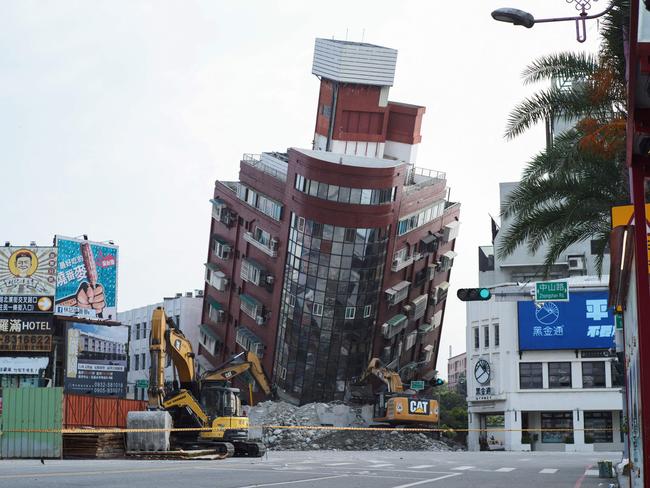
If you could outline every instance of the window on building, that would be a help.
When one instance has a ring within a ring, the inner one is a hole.
[[[573,444],[573,413],[570,411],[565,411],[563,412],[541,412],[542,443],[564,443]]]
[[[625,382],[625,373],[624,368],[622,363],[616,360],[611,362],[611,377],[612,387],[620,387],[624,386]]]
[[[346,307],[345,312],[345,319],[354,319],[356,310],[355,307]]]
[[[549,388],[571,388],[572,384],[571,377],[571,362],[548,362]]]
[[[500,345],[500,333],[499,324],[494,324],[494,346],[497,347]]]
[[[266,231],[259,227],[256,227],[253,235],[256,241],[268,247],[270,247],[271,236],[269,232]]]
[[[478,327],[474,327],[473,330],[474,345],[474,349],[479,349],[480,345],[479,336],[479,331]]]
[[[136,354],[134,356],[134,368],[135,370],[139,370],[140,369],[139,362],[139,356],[140,355]]]
[[[178,328],[180,329],[181,327],[180,315],[176,315],[175,317],[175,321]]]
[[[395,252],[393,257],[393,261],[397,261],[399,263],[403,262],[409,259],[410,257],[408,254],[408,248],[404,247]]]
[[[490,347],[490,341],[489,326],[484,326],[484,347],[486,348]]]
[[[142,369],[146,369],[146,358],[145,353],[141,353],[141,361]]]
[[[320,316],[322,316],[323,312],[323,305],[319,303],[314,302],[312,307],[312,311],[313,315]]]
[[[363,317],[366,318],[371,317],[372,305],[365,305],[364,308]]]
[[[593,388],[604,387],[606,386],[605,371],[605,361],[595,361],[593,362],[582,362],[582,376],[583,388]]]
[[[231,248],[229,244],[222,240],[214,239],[213,250],[215,255],[221,259],[228,259],[230,252]]]
[[[147,338],[147,322],[143,323],[142,324],[142,338],[145,339]]]
[[[609,443],[613,442],[613,433],[612,428],[613,424],[611,411],[595,411],[593,412],[584,412],[585,443]]]
[[[538,389],[543,388],[543,383],[542,362],[531,363],[519,363],[520,381],[520,389]]]
[[[135,325],[135,339],[138,340],[140,339],[140,324],[138,323],[136,324]]]

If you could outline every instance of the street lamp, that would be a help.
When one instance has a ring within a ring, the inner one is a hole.
[[[495,10],[491,13],[492,18],[497,21],[511,23],[515,25],[520,25],[529,28],[538,23],[545,23],[567,21],[575,21],[576,25],[576,37],[577,41],[583,43],[586,39],[586,20],[594,19],[603,16],[613,9],[613,4],[603,11],[597,14],[589,15],[588,12],[591,8],[591,1],[599,1],[597,0],[566,0],[570,3],[572,2],[576,3],[575,8],[580,11],[579,16],[553,18],[535,19],[533,15],[527,12],[518,9],[510,8],[502,8]]]

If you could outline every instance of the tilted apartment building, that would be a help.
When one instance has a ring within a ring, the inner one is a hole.
[[[379,357],[387,366],[400,371],[404,379],[434,377],[450,273],[454,259],[460,204],[449,201],[445,173],[415,166],[424,107],[388,101],[388,92],[393,83],[397,52],[392,49],[363,43],[316,39],[312,71],[320,80],[313,145],[311,149],[290,148],[285,152],[270,152],[242,157],[238,182],[216,181],[214,194],[199,353],[199,363],[216,365],[243,349],[257,352],[280,397],[295,403],[343,399],[350,383],[360,376],[371,357]]]

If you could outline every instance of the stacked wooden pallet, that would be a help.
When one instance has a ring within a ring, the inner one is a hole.
[[[63,434],[63,458],[121,458],[125,455],[124,435],[120,433],[77,433],[73,434]]]

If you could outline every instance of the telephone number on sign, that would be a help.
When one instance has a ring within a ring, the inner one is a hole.
[[[39,351],[44,352],[51,351],[52,343],[52,335],[29,335],[7,334],[0,336],[0,351]]]

